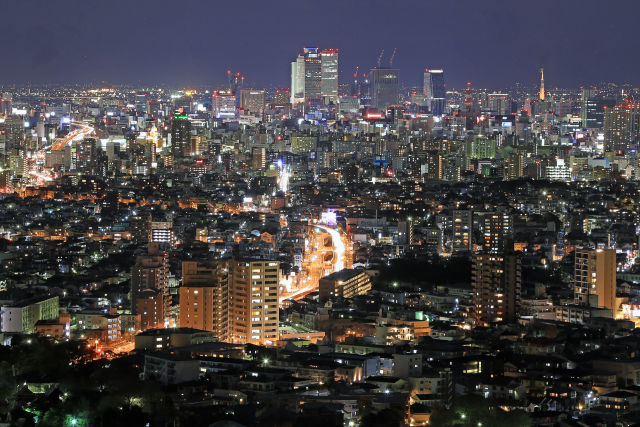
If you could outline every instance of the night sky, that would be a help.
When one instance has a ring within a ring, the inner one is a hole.
[[[424,67],[445,67],[448,86],[460,86],[470,79],[475,87],[507,87],[518,81],[529,85],[537,81],[539,67],[544,66],[547,86],[575,87],[581,84],[608,81],[640,85],[640,38],[637,31],[640,1],[564,0],[522,1],[410,0],[115,0],[0,0],[0,39],[3,45],[0,51],[0,84],[30,82],[34,83],[107,82],[180,85],[223,84],[227,68],[242,72],[254,87],[289,86],[290,64],[302,46],[335,47],[341,50],[341,81],[348,81],[356,64],[363,70],[375,65],[380,49],[385,48],[385,64],[394,48],[398,48],[394,63],[401,71],[401,80],[410,85],[419,84]]]

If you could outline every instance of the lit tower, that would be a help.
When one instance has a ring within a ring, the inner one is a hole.
[[[544,72],[543,68],[540,69],[541,75],[540,85],[539,94],[539,99],[544,101],[545,97],[544,78]]]

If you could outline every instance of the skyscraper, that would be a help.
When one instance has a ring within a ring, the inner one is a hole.
[[[604,109],[604,147],[605,151],[627,151],[633,149],[637,149],[640,143],[640,106],[636,104],[623,104]]]
[[[339,60],[339,51],[336,49],[325,49],[320,53],[321,59],[322,76],[321,85],[321,94],[326,104],[330,101],[337,103],[338,97]]]
[[[615,100],[611,99],[604,99],[598,95],[596,86],[582,87],[581,104],[581,115],[582,127],[590,129],[599,128],[603,128],[604,120],[605,109],[615,106]]]
[[[317,102],[324,99],[326,103],[330,101],[336,102],[338,95],[339,59],[339,51],[336,49],[326,49],[322,51],[314,47],[305,47],[302,52],[291,64],[291,104],[297,104],[303,102]]]
[[[540,70],[541,75],[539,93],[539,100],[545,100],[546,94],[545,95],[544,76],[544,71],[542,67]]]
[[[427,103],[433,115],[441,115],[445,112],[446,102],[446,87],[444,77],[444,69],[430,69],[426,68],[424,75],[424,93],[427,99]]]
[[[371,103],[373,107],[384,111],[390,105],[394,105],[398,103],[399,85],[399,70],[390,68],[374,68],[369,73],[371,89]]]
[[[174,116],[174,117],[171,123],[171,151],[174,157],[180,158],[181,157],[185,157],[190,155],[189,150],[191,135],[191,124],[187,116]]]
[[[477,326],[487,326],[493,323],[508,322],[516,320],[520,305],[521,279],[521,261],[519,255],[510,250],[502,254],[474,254],[472,262],[473,312],[475,322]]]
[[[576,304],[609,309],[616,310],[616,253],[615,249],[599,249],[577,248],[575,250],[574,275],[574,301]]]
[[[240,89],[240,108],[254,116],[262,116],[264,111],[265,103],[265,90],[245,89]]]

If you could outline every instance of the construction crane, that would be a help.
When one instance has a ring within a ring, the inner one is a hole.
[[[389,63],[390,68],[392,68],[393,61],[396,53],[397,52],[397,48],[394,48],[393,52],[390,58]]]
[[[377,60],[377,68],[380,68],[382,59],[384,53],[384,49],[382,49]]]

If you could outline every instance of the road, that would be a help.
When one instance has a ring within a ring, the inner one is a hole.
[[[48,151],[60,151],[64,149],[64,147],[76,140],[80,140],[89,136],[95,132],[94,127],[82,122],[72,121],[70,124],[70,131],[67,136],[60,140],[55,142],[50,146],[44,147],[35,154],[35,161],[28,172],[33,178],[36,185],[41,186],[53,180],[53,176],[52,173],[44,168],[45,158],[45,153]]]
[[[310,224],[308,232],[308,243],[305,249],[305,253],[300,274],[294,277],[287,287],[288,291],[281,292],[280,303],[286,300],[298,300],[303,298],[307,295],[318,290],[318,283],[321,278],[336,271],[344,269],[347,264],[346,248],[345,241],[348,237],[335,228],[319,224]]]

